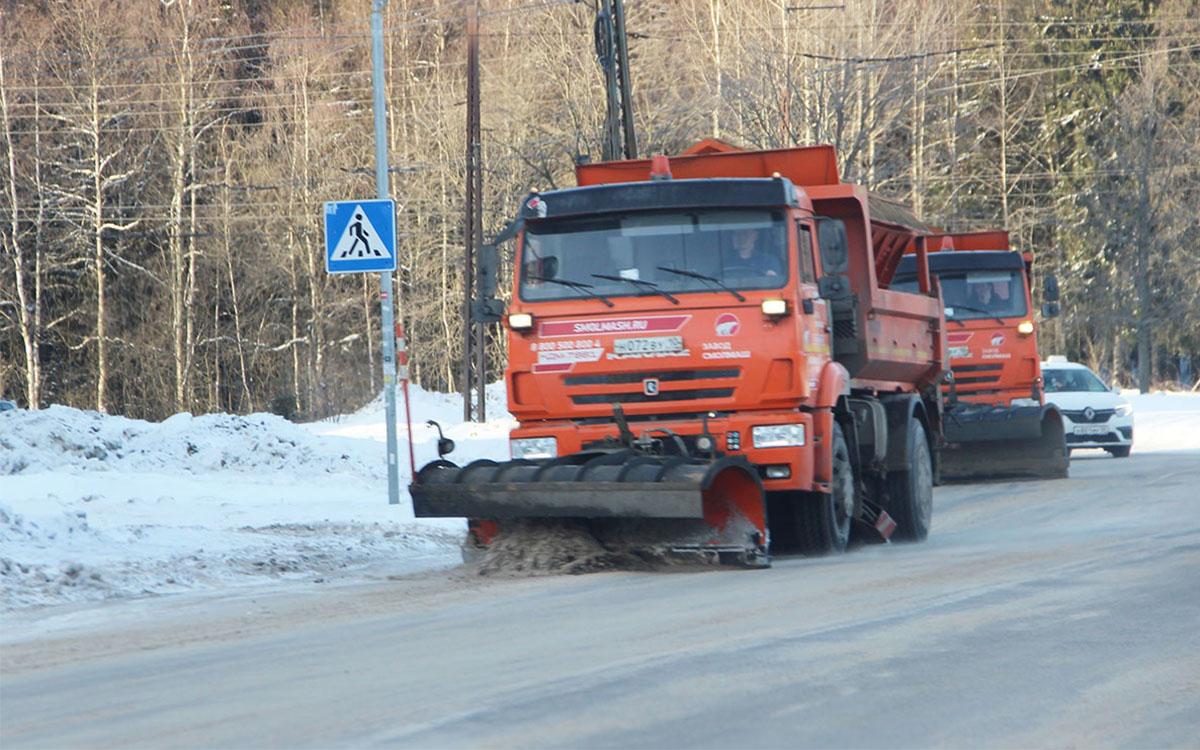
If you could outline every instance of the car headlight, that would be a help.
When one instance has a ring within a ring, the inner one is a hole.
[[[1133,413],[1133,405],[1129,403],[1124,403],[1116,406],[1115,409],[1115,414],[1118,416],[1124,417]]]
[[[535,438],[510,439],[510,451],[513,459],[531,459],[552,458],[557,456],[557,443],[555,437],[539,437]]]
[[[755,448],[792,447],[805,445],[805,433],[803,424],[786,424],[778,425],[753,426],[752,431],[752,440]]]

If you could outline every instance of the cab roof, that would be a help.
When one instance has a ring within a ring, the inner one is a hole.
[[[985,270],[1024,270],[1024,260],[1018,251],[944,251],[928,253],[929,267],[932,274]],[[916,255],[905,255],[901,260],[895,274],[895,280],[907,280],[916,276]]]

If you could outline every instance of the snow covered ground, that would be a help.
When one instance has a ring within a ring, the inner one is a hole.
[[[306,584],[409,573],[458,564],[462,520],[414,520],[406,492],[397,507],[386,504],[384,407],[379,399],[356,414],[300,426],[271,415],[177,415],[158,424],[60,407],[0,413],[0,609],[218,588],[280,580]],[[461,423],[461,398],[412,389],[416,466],[436,458],[436,431],[423,422],[435,418],[459,447],[451,457],[459,463],[478,457],[504,457],[513,420],[506,411],[502,385],[489,387],[489,423]],[[1135,407],[1135,452],[1200,451],[1200,394],[1128,394]],[[401,484],[406,487],[410,478],[401,405]],[[1076,458],[1105,457],[1100,451],[1079,451]]]

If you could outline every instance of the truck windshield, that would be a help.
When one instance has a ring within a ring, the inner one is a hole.
[[[663,211],[634,213],[597,217],[557,219],[530,222],[524,231],[520,261],[520,299],[530,301],[572,299],[599,294],[607,298],[714,291],[722,286],[738,290],[777,289],[786,283],[789,271],[786,225],[782,211],[760,210]],[[586,295],[580,288],[546,281],[550,279],[588,285]]]
[[[1003,318],[1024,316],[1027,312],[1024,276],[1021,272],[1012,270],[989,270],[985,271],[945,272],[938,274],[944,301],[945,313],[948,319],[961,320],[999,317]],[[894,290],[914,293],[918,291],[918,283],[915,278],[893,281],[889,288]]]

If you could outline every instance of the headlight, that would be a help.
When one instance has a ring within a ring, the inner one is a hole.
[[[509,315],[508,320],[510,329],[515,330],[530,330],[533,326],[533,320],[531,315],[527,313],[514,313]]]
[[[1116,405],[1115,410],[1116,415],[1123,417],[1132,414],[1133,410],[1133,404],[1127,403]]]
[[[1017,329],[1020,334],[1027,335],[1033,333],[1034,329],[1034,324],[1030,321],[1023,321],[1017,325]]]
[[[531,459],[552,458],[557,456],[557,448],[556,437],[540,437],[532,438],[510,439],[510,451],[513,459]]]
[[[772,317],[780,317],[786,315],[788,307],[786,299],[767,299],[762,301],[761,308],[764,315]]]
[[[766,448],[804,446],[805,442],[804,424],[786,424],[779,425],[753,426],[752,431],[752,440],[755,448]]]

